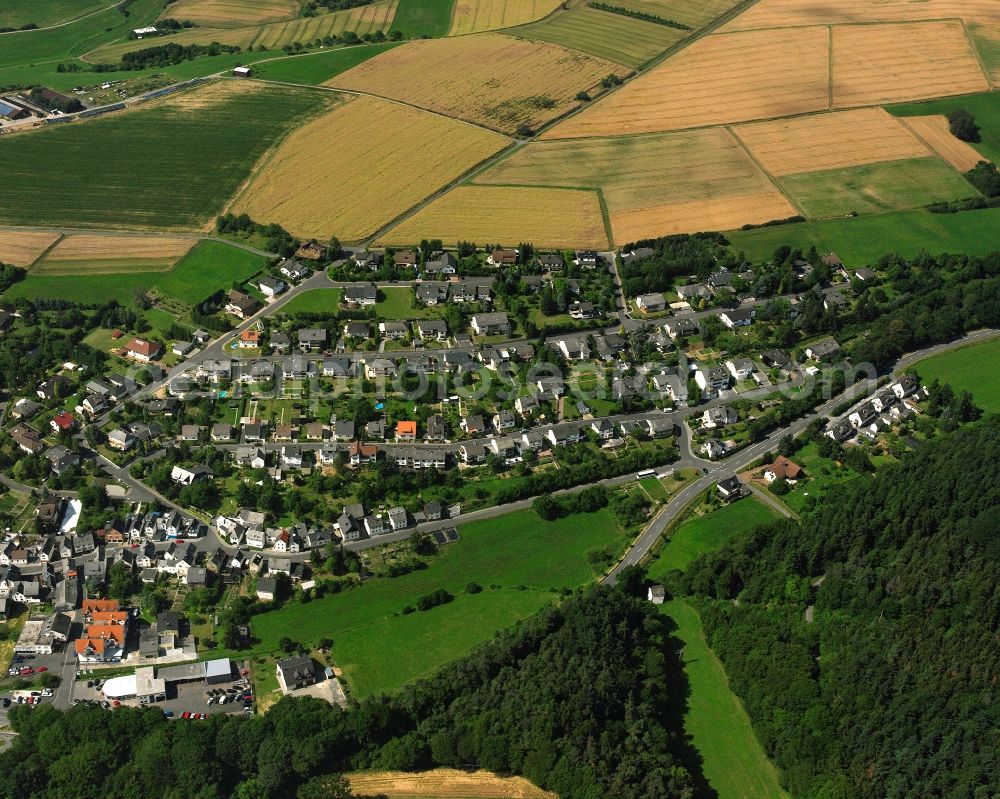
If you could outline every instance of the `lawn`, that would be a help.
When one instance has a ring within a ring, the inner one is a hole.
[[[673,635],[683,643],[682,655],[689,691],[684,722],[686,731],[702,758],[702,771],[718,799],[785,799],[788,795],[781,789],[777,770],[768,759],[754,733],[745,709],[730,688],[724,668],[706,641],[700,617],[696,610],[682,600],[674,600],[661,606],[661,611],[673,619],[677,626]]]
[[[421,305],[413,307],[413,291],[406,287],[388,287],[379,289],[379,294],[383,297],[375,304],[376,318],[380,320],[398,320],[438,318],[444,315],[444,308],[440,306],[429,307]]]
[[[703,516],[691,518],[681,524],[664,544],[657,558],[649,565],[648,574],[653,579],[658,579],[675,569],[683,570],[700,555],[718,549],[734,536],[775,520],[778,516],[771,508],[752,496],[730,504]]]
[[[307,291],[298,295],[280,308],[280,313],[290,315],[298,313],[335,313],[340,305],[341,289],[337,288],[322,288]]]
[[[70,300],[82,303],[101,303],[114,299],[125,305],[132,305],[137,292],[153,290],[186,304],[194,304],[203,300],[219,289],[226,289],[235,281],[242,282],[266,266],[267,259],[217,241],[202,241],[169,272],[158,272],[80,276],[72,279],[65,276],[41,275],[29,275],[6,292],[5,298],[12,299],[20,297],[31,299],[45,298]]]
[[[972,393],[977,405],[990,412],[1000,411],[1000,370],[997,366],[1000,362],[1000,338],[955,350],[923,360],[913,367],[925,384],[937,379],[948,384],[956,391],[967,390]]]
[[[813,245],[822,253],[835,252],[847,266],[856,267],[872,264],[887,253],[897,252],[906,257],[913,257],[925,250],[935,254],[945,252],[981,255],[1000,249],[1000,207],[954,214],[934,214],[921,210],[795,224],[728,233],[727,237],[736,250],[742,250],[750,260],[759,262],[770,259],[777,248],[786,244],[806,251]]]
[[[327,108],[331,99],[313,90],[216,83],[136,110],[7,138],[0,145],[0,168],[20,189],[0,194],[0,223],[116,227],[199,227],[220,210],[267,148],[309,115]],[[72,176],[67,176],[65,164],[72,164]],[[60,152],[60,159],[52,159],[52,152]]]
[[[255,76],[262,79],[312,85],[318,85],[387,50],[400,45],[398,42],[354,46],[261,62],[254,69]]]
[[[427,568],[396,578],[377,578],[353,590],[305,603],[289,603],[280,610],[253,617],[253,634],[261,642],[253,648],[260,653],[272,653],[283,635],[310,646],[326,635],[332,638],[335,663],[343,669],[356,697],[394,690],[411,679],[429,675],[444,664],[490,638],[498,630],[533,613],[553,599],[553,590],[581,586],[596,577],[586,554],[609,547],[623,549],[626,543],[609,511],[544,523],[530,510],[461,526],[461,541],[444,547]],[[402,614],[403,609],[439,587],[457,596],[454,601],[425,612]],[[485,590],[474,596],[463,592],[471,581],[479,582]]]
[[[638,482],[653,501],[666,501],[668,498],[668,494],[659,478],[655,477],[648,477]]]
[[[779,179],[780,185],[808,218],[824,218],[842,216],[853,213],[866,214],[922,207],[932,202],[957,199],[974,196],[978,193],[964,178],[942,159],[934,157],[909,159],[786,176]]]
[[[792,456],[793,461],[803,468],[808,478],[789,493],[778,498],[799,514],[803,510],[810,496],[818,500],[833,487],[858,478],[858,474],[849,468],[820,457],[816,443],[811,443]]]
[[[946,114],[957,109],[964,109],[972,113],[981,131],[982,142],[971,144],[988,159],[1000,165],[1000,92],[994,92],[916,103],[887,106],[886,110],[897,116],[912,116]]]
[[[391,30],[400,30],[406,38],[437,37],[447,36],[451,23],[452,11],[456,0],[399,0],[395,16],[391,25]]]

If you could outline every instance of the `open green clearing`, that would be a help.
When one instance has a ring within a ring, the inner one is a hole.
[[[818,446],[811,442],[790,458],[803,469],[808,479],[800,482],[792,491],[778,499],[786,504],[799,514],[812,499],[817,501],[833,487],[859,478],[859,474],[844,465],[840,465],[819,455]]]
[[[989,160],[1000,165],[1000,92],[994,92],[916,103],[889,106],[885,109],[896,116],[911,116],[945,114],[957,109],[964,109],[973,114],[981,132],[982,142],[971,144]],[[1000,52],[1000,43],[996,49]]]
[[[292,602],[278,610],[253,617],[256,653],[272,654],[283,635],[312,647],[323,635],[332,638],[335,663],[342,668],[355,694],[360,697],[395,689],[410,680],[430,674],[474,646],[489,639],[498,630],[533,613],[554,599],[554,590],[581,586],[596,577],[587,559],[587,553],[612,547],[619,551],[627,544],[609,511],[567,517],[554,522],[542,522],[533,511],[527,510],[461,526],[461,541],[444,547],[427,568],[398,577],[373,579],[359,588],[306,603]],[[402,615],[401,610],[440,587],[457,596],[453,602],[426,611]],[[465,587],[474,580],[485,588],[480,594],[464,594]]]
[[[413,302],[414,292],[408,287],[380,287],[378,291],[381,298],[375,305],[376,319],[381,320],[399,320],[433,318],[437,318],[443,315],[444,309],[440,306],[426,307],[422,305],[414,306]]]
[[[334,313],[338,310],[341,296],[341,288],[322,288],[307,291],[298,295],[281,307],[280,313],[284,314],[307,313]]]
[[[114,299],[125,305],[131,305],[138,291],[152,291],[187,304],[200,302],[219,289],[228,288],[232,282],[245,280],[265,267],[268,259],[217,241],[202,241],[183,258],[169,272],[138,272],[127,274],[82,275],[74,278],[58,275],[37,275],[30,273],[26,278],[9,289],[4,296],[9,299],[24,297],[30,299],[47,298],[71,300],[81,303],[101,303]]]
[[[381,53],[398,46],[401,43],[384,43],[382,44],[360,45],[289,57],[261,63],[254,70],[256,76],[262,79],[312,85],[319,85],[336,76]]]
[[[1000,207],[953,214],[934,214],[921,210],[795,224],[728,233],[727,237],[737,250],[743,250],[751,261],[763,261],[771,258],[778,246],[787,245],[805,250],[814,245],[820,253],[836,252],[846,265],[856,267],[874,263],[885,254],[897,252],[906,257],[914,257],[924,250],[935,254],[946,252],[982,255],[1000,249]]]
[[[986,26],[970,25],[969,31],[988,75],[992,75],[992,84],[997,85],[997,79],[1000,75],[1000,30],[995,26],[991,29]]]
[[[689,685],[688,705],[684,721],[686,730],[703,759],[702,770],[709,784],[720,799],[779,799],[787,796],[780,786],[777,771],[768,759],[754,733],[745,709],[730,688],[724,668],[706,641],[700,617],[696,610],[682,600],[673,600],[662,605],[660,609],[677,624],[674,636],[683,643],[682,656]]]
[[[791,175],[778,179],[781,186],[806,216],[813,218],[827,218],[854,213],[865,214],[922,207],[934,201],[945,201],[973,196],[978,193],[966,180],[943,160],[933,157],[879,163],[840,169]]]
[[[164,6],[163,0],[136,0],[129,4],[127,16],[114,7],[64,26],[43,30],[19,32],[0,36],[0,67],[35,64],[62,59],[71,59],[105,43],[119,39],[124,39],[132,29],[148,24],[157,17]],[[44,2],[35,4],[44,7]]]
[[[261,86],[253,91],[225,96],[194,110],[179,101],[7,138],[0,142],[0,168],[18,191],[0,193],[0,222],[14,224],[122,227],[199,227],[223,207],[267,148],[309,115],[332,105],[332,97],[310,90]],[[197,90],[182,99],[197,98]]]
[[[655,477],[650,477],[642,479],[639,483],[652,500],[657,501],[666,501],[668,498],[668,494],[659,478]]]
[[[775,511],[754,497],[747,497],[703,516],[692,518],[681,524],[664,544],[657,558],[649,566],[648,573],[651,578],[659,579],[674,569],[684,570],[688,564],[700,555],[718,549],[735,535],[748,531],[759,525],[765,524],[778,518]]]
[[[406,38],[443,37],[448,35],[455,0],[399,0],[395,15],[391,25],[391,30],[399,30]]]
[[[678,29],[596,9],[582,5],[555,14],[539,22],[515,28],[510,31],[516,35],[559,44],[632,67],[639,66],[691,33]]]
[[[956,391],[967,390],[972,393],[977,405],[988,411],[1000,411],[1000,338],[958,349],[920,361],[914,368],[926,384],[936,379],[948,384]]]
[[[39,28],[59,24],[112,5],[106,0],[45,0],[41,3],[37,0],[4,0],[0,7],[0,28],[19,28],[28,24],[33,24]]]

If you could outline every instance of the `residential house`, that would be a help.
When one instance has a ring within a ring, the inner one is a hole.
[[[702,391],[704,396],[712,396],[719,391],[728,388],[730,380],[730,374],[727,368],[723,366],[716,366],[708,368],[700,366],[695,373],[695,380],[697,384]]]
[[[283,292],[286,288],[285,282],[271,276],[267,276],[260,279],[257,284],[260,292],[266,297],[272,298]]]
[[[510,323],[507,313],[482,313],[473,316],[471,322],[472,329],[478,335],[488,335],[507,334],[510,329]]]
[[[376,446],[363,443],[359,441],[354,441],[348,446],[347,451],[348,463],[352,468],[375,463],[377,459],[378,449]]]
[[[820,361],[829,359],[836,356],[840,351],[840,345],[833,338],[828,338],[815,343],[805,349],[805,353],[807,357]]]
[[[575,252],[573,260],[574,264],[589,269],[596,268],[600,262],[600,256],[595,250],[579,250]]]
[[[717,481],[717,491],[720,496],[728,500],[736,499],[742,495],[743,485],[736,476],[731,476]]]
[[[635,300],[636,305],[639,310],[645,313],[663,312],[667,306],[666,299],[662,293],[651,293],[637,296]]]
[[[516,264],[518,259],[518,249],[495,249],[487,257],[487,264],[494,267],[507,266],[512,266]]]
[[[242,291],[235,289],[231,289],[227,295],[227,303],[225,307],[226,312],[240,319],[245,319],[254,315],[261,307],[259,302],[251,296]]]
[[[574,425],[568,424],[557,424],[547,429],[544,435],[553,446],[561,446],[580,442],[581,436],[579,428]]]
[[[749,326],[753,322],[755,315],[755,310],[752,306],[744,308],[728,309],[719,314],[719,318],[728,329],[732,330],[741,327]]]
[[[765,468],[764,475],[765,480],[770,483],[780,479],[795,480],[801,476],[803,470],[799,466],[783,455],[778,455],[773,462]]]
[[[716,406],[705,410],[702,416],[702,426],[707,429],[713,429],[727,426],[738,422],[738,413],[733,409],[727,406]]]
[[[726,361],[726,367],[735,380],[739,381],[748,379],[753,374],[755,367],[753,361],[748,359],[734,359]]]
[[[125,357],[133,359],[143,363],[148,363],[157,359],[160,355],[162,351],[162,346],[158,343],[139,338],[133,338],[126,346],[124,352]]]
[[[432,340],[442,342],[447,340],[448,334],[447,323],[443,320],[418,320],[416,324],[418,333],[421,339],[426,340]]]
[[[397,423],[395,434],[395,440],[398,442],[412,442],[416,440],[417,436],[417,421],[404,420]]]
[[[320,350],[326,347],[328,337],[327,330],[323,328],[302,328],[297,331],[297,335],[299,348],[302,352],[310,352],[316,350]]]
[[[212,479],[213,475],[212,471],[206,466],[198,465],[194,466],[189,469],[175,464],[171,471],[171,479],[176,483],[186,486],[192,485],[195,481],[207,480]]]
[[[249,328],[242,331],[239,337],[238,343],[238,347],[242,349],[255,349],[261,347],[262,334],[260,330]]]
[[[447,301],[449,292],[449,284],[442,282],[422,282],[416,288],[416,294],[418,301],[427,306],[435,306],[443,304]]]
[[[435,414],[427,418],[426,425],[425,440],[431,442],[436,442],[445,441],[448,436],[448,431],[447,424],[443,416],[439,414]]]
[[[685,337],[693,335],[698,332],[698,325],[694,320],[686,318],[671,319],[663,325],[663,328],[671,339],[676,339],[679,337]]]
[[[406,338],[409,334],[409,326],[406,322],[398,321],[386,321],[379,323],[379,333],[383,338],[396,340]]]
[[[373,284],[364,284],[344,287],[341,303],[348,307],[363,307],[374,306],[377,301],[377,287]]]
[[[492,420],[494,429],[499,432],[504,432],[513,429],[517,423],[514,414],[507,410],[502,410],[493,416]]]
[[[284,693],[309,686],[319,681],[321,673],[309,656],[300,656],[277,661],[276,670],[277,680],[279,685]]]
[[[358,321],[347,321],[344,326],[344,336],[348,338],[359,339],[367,339],[370,335],[370,328],[368,322]]]

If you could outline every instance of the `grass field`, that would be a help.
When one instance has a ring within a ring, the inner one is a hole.
[[[234,213],[247,212],[252,218],[277,222],[297,236],[327,240],[333,234],[345,242],[364,239],[508,144],[507,138],[484,129],[406,106],[362,96],[306,124],[289,135],[233,205]],[[335,184],[337,192],[328,191]]]
[[[562,5],[562,0],[457,0],[454,7],[449,32],[451,36],[498,29],[521,25],[541,19],[554,11]]]
[[[836,24],[931,20],[962,17],[969,21],[1000,22],[1000,9],[993,0],[876,0],[838,0],[834,3],[819,3],[814,0],[762,0],[726,25],[724,31],[820,24]]]
[[[379,2],[340,11],[267,24],[235,27],[200,27],[185,29],[158,40],[182,45],[219,43],[241,47],[245,50],[253,49],[277,50],[295,43],[310,43],[328,36],[338,36],[352,31],[360,37],[370,33],[388,32],[395,10],[395,0],[381,0]],[[124,53],[140,49],[135,41],[117,41],[86,53],[86,60],[101,63],[118,61]]]
[[[43,3],[33,0],[5,0],[0,7],[0,28],[19,28],[28,24],[33,24],[39,28],[60,24],[111,5],[104,0],[47,0]]]
[[[886,109],[892,114],[902,117],[946,114],[957,109],[965,109],[974,115],[981,132],[982,141],[972,146],[988,160],[1000,165],[1000,91],[917,103],[890,106]]]
[[[675,214],[662,208],[667,205],[739,197],[746,216],[729,221],[729,227],[794,215],[796,211],[782,199],[773,183],[757,166],[730,132],[721,127],[684,133],[532,143],[478,177],[476,183],[489,184],[600,188],[606,202],[615,242],[622,243],[663,234],[675,224]],[[688,218],[689,230],[707,230],[715,220],[709,212],[704,219]],[[767,209],[765,214],[755,214],[751,211],[758,200]],[[776,212],[769,207],[776,194],[782,210]],[[711,210],[712,201],[699,206]]]
[[[312,85],[319,85],[369,59],[397,46],[401,43],[384,43],[382,44],[359,45],[282,58],[257,64],[254,69],[254,75],[262,79]]]
[[[880,108],[871,108],[827,113],[735,126],[734,132],[761,166],[774,176],[843,168],[878,162],[928,156],[932,152],[897,119]]]
[[[821,27],[784,30],[706,36],[597,103],[544,133],[546,139],[654,132],[770,118],[826,110],[829,106],[828,28]],[[788,51],[798,54],[793,60],[786,56]]]
[[[319,92],[232,82],[211,85],[142,109],[0,140],[0,169],[21,188],[0,195],[0,222],[18,224],[120,227],[196,227],[202,225],[224,205],[266,149],[306,117],[328,106],[331,100]],[[73,179],[67,179],[64,164],[73,163]]]
[[[857,267],[876,262],[883,255],[894,251],[911,258],[924,250],[934,253],[948,252],[981,255],[1000,249],[1000,208],[953,214],[931,214],[923,210],[891,213],[874,216],[811,222],[747,231],[735,231],[727,234],[732,245],[755,261],[770,259],[778,247],[787,244],[807,251],[811,245],[821,252],[836,252],[846,265]]]
[[[768,759],[754,733],[745,709],[730,688],[724,668],[706,641],[700,617],[695,609],[682,600],[673,600],[661,606],[661,611],[673,619],[677,626],[673,635],[683,643],[682,656],[689,685],[688,705],[684,720],[685,729],[702,758],[702,771],[718,799],[788,799],[781,787],[777,771]]]
[[[690,32],[596,9],[586,5],[580,5],[557,13],[539,22],[514,29],[511,33],[528,38],[551,42],[580,50],[602,58],[636,68],[687,36]]]
[[[0,231],[0,263],[23,267],[29,267],[48,248],[59,239],[59,234],[44,232]]]
[[[975,52],[960,20],[876,25],[838,26],[832,28],[833,77],[831,86],[834,107],[879,104],[979,92],[990,89]]]
[[[426,569],[398,577],[373,580],[355,590],[314,600],[308,604],[290,603],[278,611],[254,616],[254,636],[260,639],[257,651],[272,652],[283,635],[310,645],[325,635],[333,638],[333,655],[358,698],[396,689],[413,678],[430,675],[441,666],[552,601],[554,589],[584,585],[595,577],[586,556],[589,551],[624,547],[625,542],[608,511],[568,517],[555,522],[542,522],[533,511],[519,511],[491,520],[461,526],[461,540],[444,548]],[[403,615],[401,611],[421,596],[442,587],[456,596],[455,601],[431,610]],[[480,582],[485,591],[472,595],[463,592],[470,581]]]
[[[548,43],[533,42],[493,33],[484,33],[453,38],[411,42],[369,60],[327,83],[331,86],[371,93],[484,125],[505,132],[513,132],[522,124],[536,127],[578,105],[575,96],[581,90],[590,90],[610,72],[623,72],[622,68],[610,62]]]
[[[929,358],[918,363],[913,368],[926,384],[936,379],[949,384],[956,391],[967,390],[972,393],[977,405],[990,412],[1000,411],[1000,371],[996,368],[1000,360],[1000,340],[993,340],[956,350]]]
[[[664,544],[657,557],[648,568],[649,578],[658,579],[675,569],[683,570],[700,554],[717,550],[735,535],[747,532],[759,525],[763,525],[778,518],[776,512],[753,496],[728,505],[707,515],[690,518],[677,527]]]
[[[399,30],[408,38],[433,37],[448,36],[455,0],[399,0],[392,26],[393,30]]]
[[[217,27],[236,26],[267,23],[296,18],[302,10],[301,0],[256,0],[252,3],[248,3],[243,0],[174,0],[164,12],[164,16],[179,20],[190,20],[196,25],[206,27]]]
[[[841,216],[854,212],[862,214],[919,208],[933,201],[957,199],[977,195],[975,189],[949,165],[939,158],[932,157],[887,162],[826,171],[787,175],[778,181],[808,218],[824,218]]]
[[[972,169],[984,156],[971,145],[959,139],[950,132],[948,119],[943,115],[930,115],[901,118],[902,123],[931,148],[936,153],[960,172],[964,173]]]
[[[339,306],[341,292],[339,288],[309,290],[298,295],[281,307],[280,313],[284,314],[307,313],[328,313],[335,312]]]
[[[609,245],[597,193],[592,191],[512,187],[464,186],[453,190],[434,201],[381,236],[381,243],[392,245],[410,245],[425,238],[439,238],[450,245],[460,241],[486,241],[514,246],[519,242],[530,241],[539,247],[566,248],[586,247],[604,250]]]
[[[793,456],[793,460],[805,471],[808,479],[798,485],[790,492],[778,499],[798,513],[804,509],[810,497],[818,500],[833,487],[861,478],[859,474],[845,466],[839,465],[828,459],[820,457],[817,445],[811,442]]]
[[[555,794],[541,790],[522,777],[501,777],[486,771],[473,772],[439,768],[434,770],[416,773],[400,772],[372,772],[347,774],[354,794],[361,797],[377,796],[389,799],[500,799],[559,799]]]
[[[127,17],[116,7],[112,7],[100,12],[66,25],[45,30],[19,32],[0,36],[0,68],[29,65],[71,58],[82,54],[104,43],[124,38],[131,30],[151,22],[163,8],[163,0],[136,0],[129,5]],[[3,72],[5,83],[17,85],[23,82],[16,73]],[[42,8],[46,4],[35,3]],[[1,6],[6,7],[6,0]]]
[[[66,237],[32,268],[32,275],[73,275],[80,276],[98,274],[169,271],[196,244],[196,240],[189,238],[158,236],[71,235]]]
[[[227,288],[235,281],[243,281],[265,267],[267,259],[219,242],[202,241],[169,272],[129,272],[118,274],[103,274],[81,275],[70,281],[63,275],[37,275],[32,272],[23,280],[6,292],[5,298],[25,297],[30,299],[45,298],[65,299],[82,303],[102,303],[114,298],[124,305],[131,305],[137,292],[151,290],[187,304],[200,302],[216,290]]]
[[[970,30],[972,38],[991,84],[996,88],[1000,87],[1000,22],[993,25],[973,25]]]

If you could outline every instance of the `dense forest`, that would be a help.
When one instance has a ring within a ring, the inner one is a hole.
[[[803,522],[784,521],[761,529],[694,563],[672,588],[697,596],[706,629],[753,721],[757,735],[784,774],[792,796],[820,799],[888,799],[929,796],[978,799],[997,796],[1000,726],[997,681],[1000,670],[1000,543],[995,516],[1000,500],[1000,417],[993,416],[923,447],[869,480],[855,481],[828,495]],[[806,622],[806,608],[812,605],[813,623]]]
[[[678,671],[667,643],[670,622],[646,602],[614,589],[595,587],[533,617],[441,671],[435,678],[411,685],[393,697],[373,699],[346,713],[315,699],[284,699],[263,716],[248,718],[216,715],[197,723],[168,721],[158,709],[108,711],[81,705],[63,713],[46,706],[34,710],[14,706],[9,717],[18,735],[0,758],[0,796],[27,799],[34,797],[94,797],[214,799],[228,795],[246,799],[333,797],[348,795],[328,788],[334,774],[360,768],[415,769],[476,764],[498,772],[520,774],[568,799],[666,799],[691,796],[691,779],[673,753],[683,748],[679,717],[685,689],[670,676]]]

